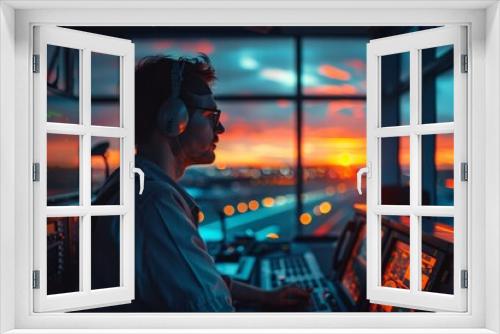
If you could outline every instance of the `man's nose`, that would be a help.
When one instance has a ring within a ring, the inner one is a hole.
[[[216,127],[216,132],[217,134],[221,134],[225,132],[225,129],[221,122],[219,122]]]

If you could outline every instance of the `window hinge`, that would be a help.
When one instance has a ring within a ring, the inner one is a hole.
[[[33,57],[33,73],[39,73],[40,71],[40,56],[36,54],[34,54]]]
[[[462,55],[461,58],[461,72],[464,73],[468,73],[468,55]]]
[[[33,181],[37,182],[40,181],[40,164],[38,163],[33,163],[32,172],[32,177]]]
[[[462,163],[461,164],[461,181],[468,181],[468,163],[464,162]]]
[[[468,288],[468,271],[466,270],[462,270],[461,273],[461,288],[466,289]]]
[[[34,270],[33,273],[32,281],[32,285],[33,289],[39,289],[40,287],[40,271],[38,270]]]

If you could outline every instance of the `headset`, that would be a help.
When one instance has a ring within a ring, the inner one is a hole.
[[[174,137],[178,136],[184,132],[189,121],[189,115],[187,107],[184,102],[180,97],[180,92],[183,79],[183,71],[185,63],[184,59],[180,58],[172,64],[171,75],[171,93],[169,98],[160,106],[158,114],[158,128],[166,135],[170,137]]]

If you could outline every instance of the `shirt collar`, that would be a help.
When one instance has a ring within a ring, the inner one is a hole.
[[[158,165],[151,161],[145,158],[139,156],[135,156],[135,162],[136,166],[142,169],[145,174],[145,177],[156,181],[166,182],[176,189],[182,196],[185,200],[193,214],[193,216],[196,220],[198,217],[198,213],[200,209],[192,197],[175,181],[164,172]]]

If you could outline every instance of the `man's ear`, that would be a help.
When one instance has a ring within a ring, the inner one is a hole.
[[[175,157],[179,156],[182,152],[182,146],[181,139],[182,133],[181,135],[173,137],[168,137],[167,139],[167,143],[169,146],[172,153]]]

